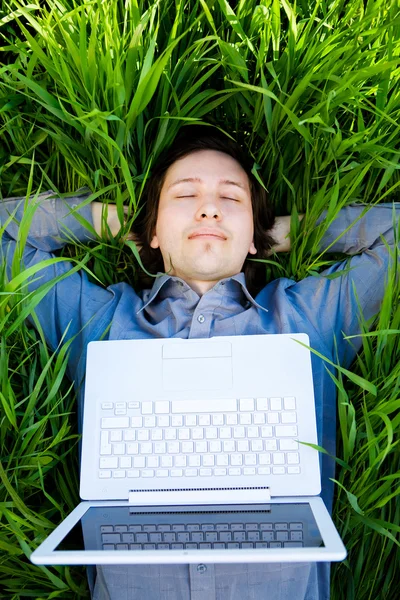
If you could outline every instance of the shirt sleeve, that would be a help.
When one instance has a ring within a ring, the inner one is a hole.
[[[348,254],[352,256],[329,267],[318,276],[311,276],[285,289],[299,324],[306,319],[329,348],[331,356],[338,357],[341,366],[349,366],[362,345],[362,340],[360,336],[347,341],[343,339],[343,335],[358,335],[361,331],[359,306],[366,321],[378,314],[382,302],[394,257],[398,255],[395,246],[398,241],[396,234],[400,211],[400,203],[386,203],[372,207],[362,204],[353,204],[343,208],[327,230],[321,241],[321,252],[332,252]],[[333,344],[336,337],[338,355]],[[326,217],[325,212],[320,219],[319,223]]]
[[[23,198],[9,198],[0,202],[1,249],[3,263],[7,268],[7,276],[9,280],[13,279],[15,266],[14,255],[20,260],[25,269],[39,267],[38,271],[29,276],[28,292],[36,291],[39,300],[34,309],[47,341],[52,350],[56,349],[61,341],[71,340],[68,371],[71,379],[85,347],[85,341],[93,335],[96,324],[96,312],[113,297],[113,293],[89,281],[87,274],[72,261],[56,257],[54,252],[70,242],[86,242],[96,239],[91,212],[90,191],[84,191],[68,198],[57,198],[53,192],[49,191],[27,201]],[[25,243],[21,243],[21,237],[28,228],[29,232]],[[55,259],[50,265],[45,266],[42,262]],[[29,302],[35,297],[31,295]]]

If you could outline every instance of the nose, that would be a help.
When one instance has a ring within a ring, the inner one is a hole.
[[[218,202],[212,198],[208,198],[203,200],[199,206],[196,213],[196,220],[202,220],[210,218],[211,219],[220,220],[222,216],[221,208]]]

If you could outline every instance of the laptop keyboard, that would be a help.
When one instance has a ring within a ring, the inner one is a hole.
[[[244,523],[196,524],[192,523],[152,525],[104,525],[100,527],[103,550],[124,550],[219,549],[262,548],[303,547],[303,522],[295,523]]]
[[[301,467],[297,438],[298,434],[295,397],[275,397],[269,398],[221,399],[199,401],[107,402],[101,404],[101,435],[98,477],[102,479],[117,478],[164,478],[257,475],[299,475]]]

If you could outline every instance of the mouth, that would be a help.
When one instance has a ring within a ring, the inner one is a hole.
[[[195,239],[213,239],[217,240],[224,241],[227,239],[222,233],[209,231],[199,231],[201,232],[196,232],[190,235],[189,238],[190,240]]]

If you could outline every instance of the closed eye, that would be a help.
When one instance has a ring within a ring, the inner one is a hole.
[[[236,202],[240,202],[238,201],[240,200],[232,198],[228,197],[222,197],[222,199],[226,199],[231,200]],[[176,198],[191,198],[196,196],[191,195],[189,196],[180,196]]]

